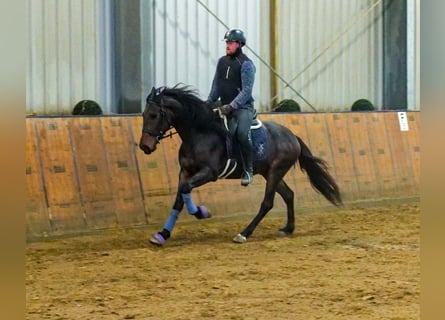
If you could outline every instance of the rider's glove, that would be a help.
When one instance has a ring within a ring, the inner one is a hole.
[[[234,109],[231,104],[228,104],[224,105],[218,108],[221,114],[226,116],[230,115],[230,114],[233,110]]]

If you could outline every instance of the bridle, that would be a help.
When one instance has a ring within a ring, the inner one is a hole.
[[[161,124],[164,120],[166,121],[168,125],[168,129],[165,131],[160,130],[157,132],[153,132],[148,130],[143,127],[142,132],[143,133],[155,138],[157,144],[159,144],[161,140],[170,137],[170,138],[175,134],[177,134],[177,132],[171,132],[167,135],[165,134],[173,128],[171,124],[169,122],[166,116],[166,112],[163,107],[162,102],[158,104],[160,111],[160,115],[161,119],[159,120]],[[155,94],[158,95],[162,92],[156,91]],[[154,102],[152,98],[150,100]]]

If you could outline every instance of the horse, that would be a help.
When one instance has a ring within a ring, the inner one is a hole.
[[[147,97],[145,107],[142,113],[143,121],[142,132],[138,146],[145,154],[150,155],[161,141],[168,136],[167,132],[174,128],[182,141],[179,150],[179,179],[176,196],[172,209],[162,230],[150,238],[150,243],[162,247],[170,237],[179,215],[185,205],[189,213],[198,219],[206,219],[212,216],[204,205],[196,206],[191,196],[191,191],[205,184],[222,178],[231,179],[240,179],[242,172],[241,166],[236,166],[237,162],[231,149],[231,138],[222,118],[209,103],[200,99],[196,91],[189,86],[177,84],[173,87],[165,87],[153,88]],[[306,173],[314,190],[322,194],[329,202],[338,207],[343,205],[339,187],[329,172],[327,161],[313,155],[309,147],[286,127],[273,121],[262,121],[255,119],[261,126],[263,136],[262,157],[254,157],[254,175],[258,174],[264,177],[266,181],[264,196],[257,214],[245,228],[232,239],[236,243],[244,243],[269,211],[273,208],[275,193],[279,194],[285,202],[287,209],[287,221],[284,227],[279,230],[280,235],[291,235],[295,230],[294,193],[283,179],[286,173],[298,162],[301,170]]]

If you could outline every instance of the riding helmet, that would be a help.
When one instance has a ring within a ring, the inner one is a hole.
[[[244,46],[246,43],[246,38],[244,34],[244,32],[239,29],[232,29],[228,31],[227,31],[224,36],[224,40],[229,41],[236,41],[241,43],[241,46]]]

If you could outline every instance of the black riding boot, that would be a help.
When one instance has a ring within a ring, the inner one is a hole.
[[[248,148],[243,149],[242,154],[243,161],[244,171],[241,178],[241,185],[243,186],[247,186],[252,182],[253,178],[253,166],[252,147]]]

